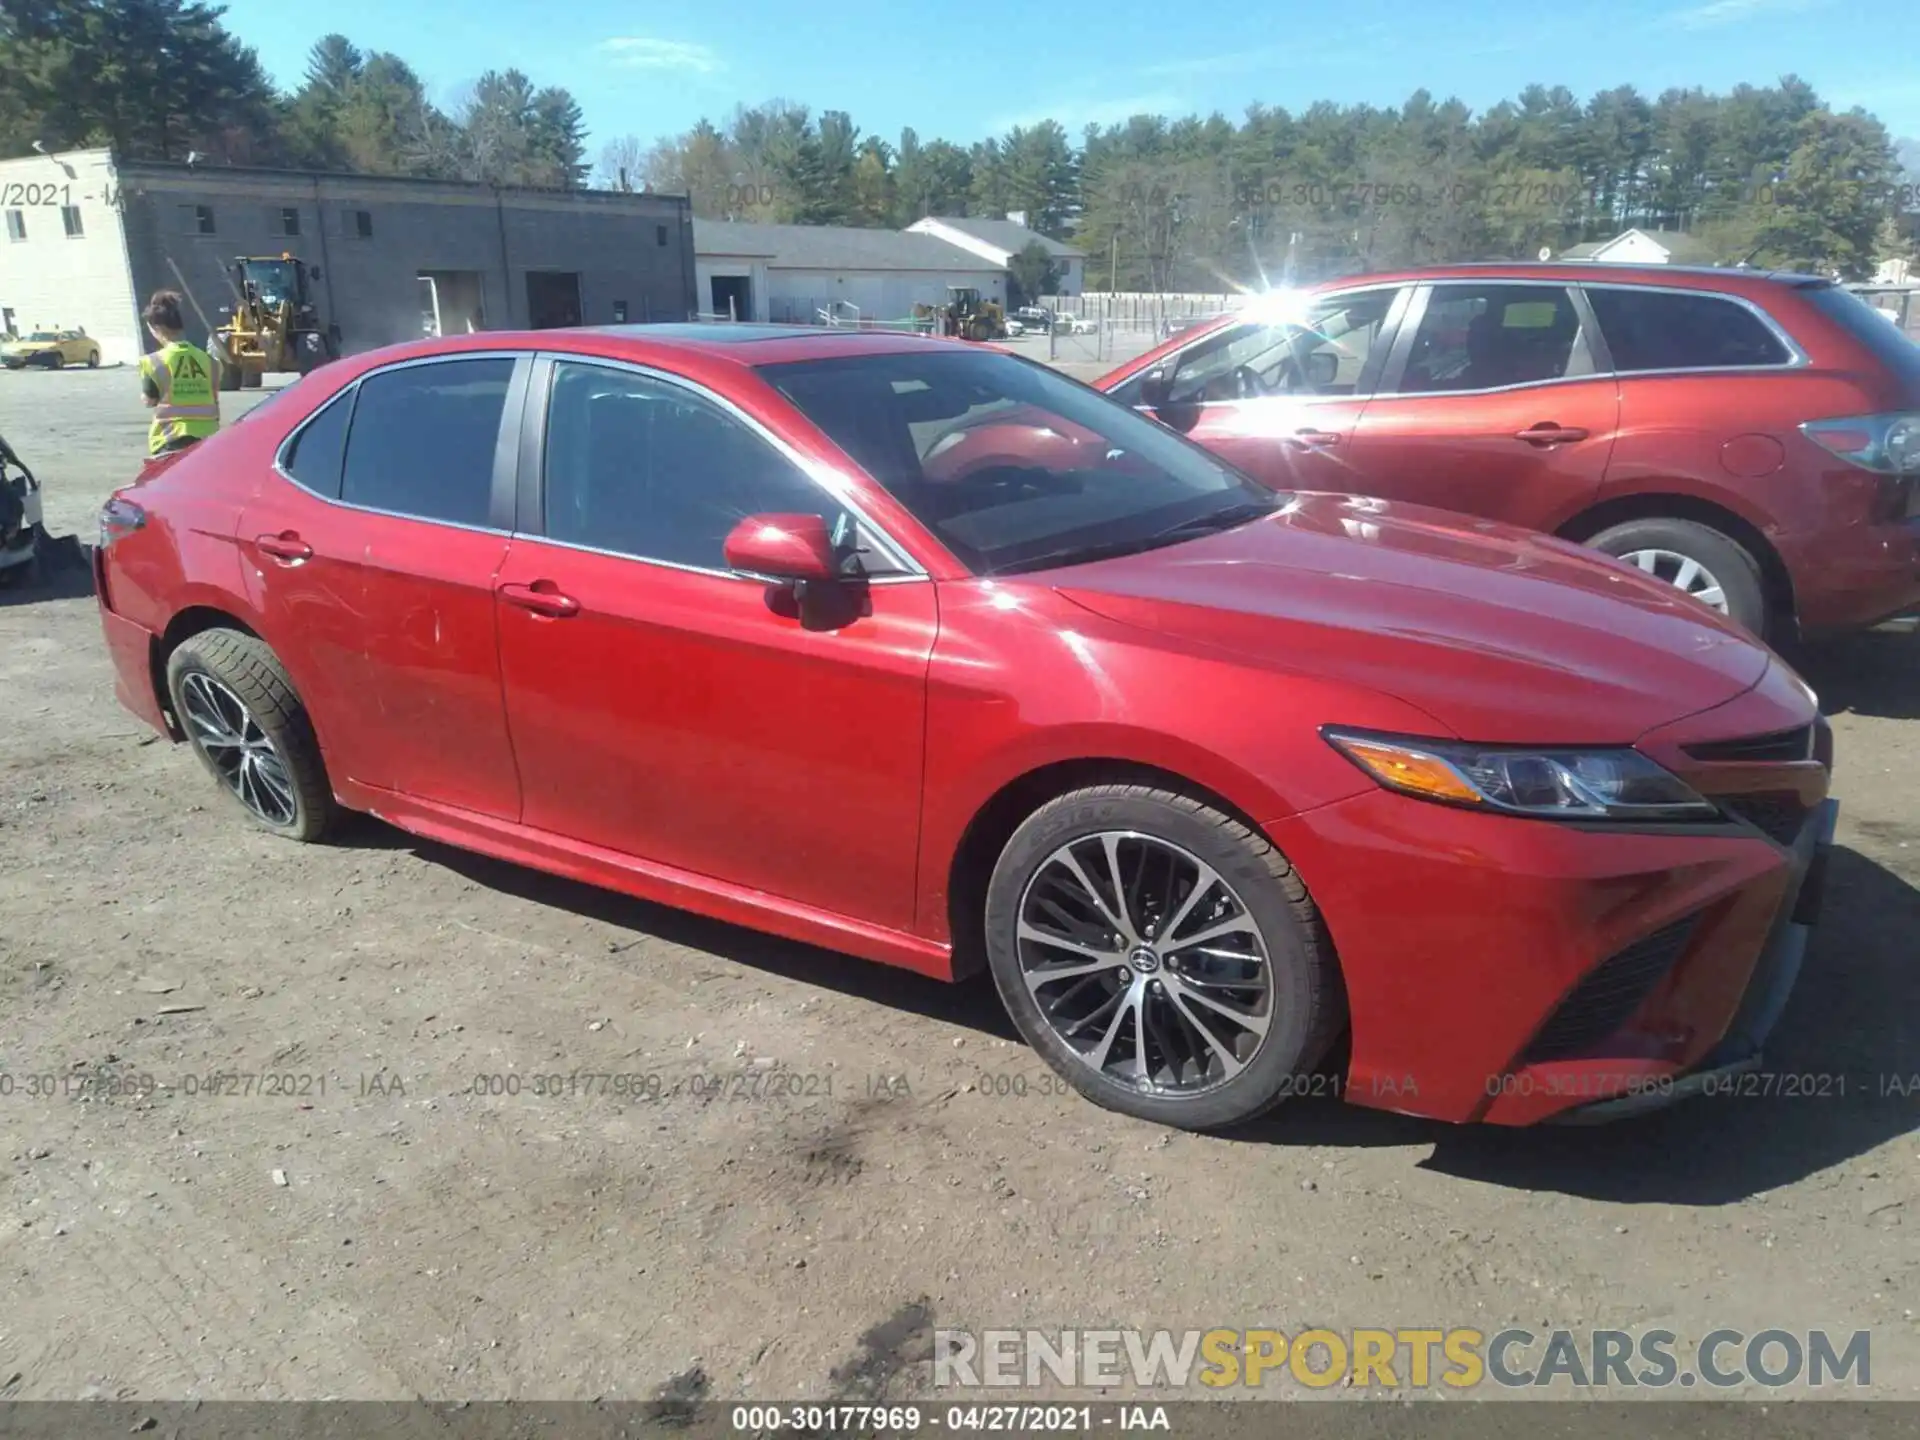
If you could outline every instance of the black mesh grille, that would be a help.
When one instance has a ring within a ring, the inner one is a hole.
[[[1690,916],[1634,943],[1601,963],[1579,983],[1541,1029],[1521,1059],[1529,1064],[1575,1057],[1589,1052],[1622,1027],[1666,974],[1686,945],[1696,919]]]
[[[1703,743],[1685,747],[1689,756],[1702,761],[1759,763],[1805,761],[1813,756],[1813,726],[1809,725],[1789,730],[1730,740]]]
[[[1807,816],[1807,808],[1796,793],[1777,792],[1716,797],[1723,810],[1730,815],[1759,829],[1777,844],[1790,847],[1798,837]]]

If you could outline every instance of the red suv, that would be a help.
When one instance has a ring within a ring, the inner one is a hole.
[[[1276,488],[1342,491],[1437,506],[1582,541],[1675,584],[1771,640],[1868,626],[1920,606],[1920,350],[1854,294],[1820,277],[1754,270],[1503,263],[1350,278],[1309,292],[1282,292],[1164,345],[1096,382]]]

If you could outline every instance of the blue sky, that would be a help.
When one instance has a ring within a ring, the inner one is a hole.
[[[1895,136],[1920,136],[1920,5],[1842,0],[1384,0],[1210,7],[1251,17],[1228,30],[1191,21],[1202,8],[1172,0],[809,0],[488,0],[334,0],[323,8],[271,0],[230,0],[226,21],[284,86],[298,82],[308,47],[325,30],[340,30],[364,48],[394,50],[412,63],[443,102],[486,69],[519,66],[538,83],[566,85],[586,110],[591,158],[609,138],[632,132],[647,141],[774,95],[850,113],[863,130],[895,139],[902,126],[963,143],[1050,115],[1077,137],[1084,123],[1118,121],[1135,112],[1222,112],[1236,120],[1252,100],[1298,108],[1317,99],[1395,105],[1420,86],[1482,109],[1534,81],[1565,84],[1581,96],[1625,82],[1652,96],[1668,86],[1766,83],[1792,70],[1839,108],[1859,103],[1881,116]]]

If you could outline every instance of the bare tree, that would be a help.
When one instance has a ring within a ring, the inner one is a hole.
[[[596,188],[632,192],[648,181],[647,169],[648,147],[637,135],[627,134],[609,141],[603,148],[593,182]]]

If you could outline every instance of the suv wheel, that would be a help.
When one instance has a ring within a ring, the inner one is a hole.
[[[1302,881],[1260,833],[1186,796],[1136,785],[1105,785],[1068,793],[1041,807],[1018,828],[1002,853],[988,887],[985,921],[990,965],[998,991],[1023,1036],[1066,1082],[1099,1105],[1152,1121],[1197,1131],[1228,1126],[1258,1115],[1291,1094],[1327,1050],[1343,1016],[1342,995],[1328,937]]]
[[[1759,565],[1745,548],[1719,531],[1693,521],[1650,519],[1626,522],[1594,536],[1586,543],[1673,585],[1727,615],[1764,640],[1770,627]]]
[[[174,712],[197,757],[257,824],[277,835],[299,841],[318,840],[334,816],[334,801],[311,723],[279,660],[259,638],[230,629],[210,629],[187,638],[170,655],[166,674]]]

